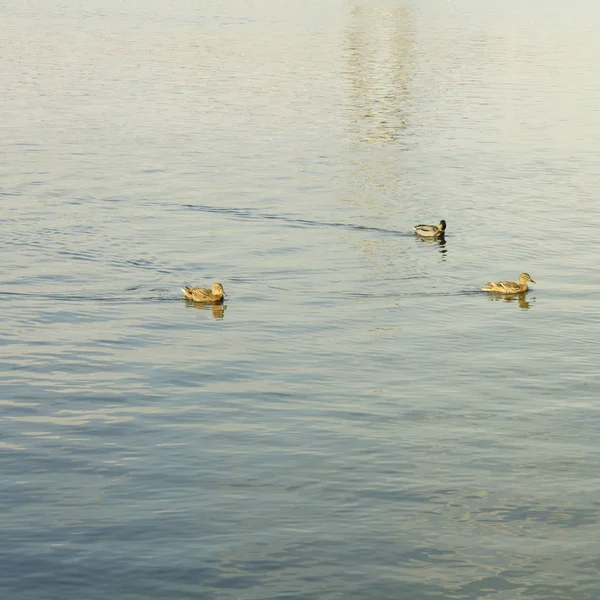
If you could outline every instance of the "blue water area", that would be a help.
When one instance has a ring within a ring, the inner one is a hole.
[[[600,386],[598,371],[600,328],[597,222],[600,79],[599,5],[589,0],[486,3],[480,0],[185,2],[20,2],[4,3],[0,54],[3,58],[0,181],[2,335],[0,339],[0,597],[12,600],[187,599],[594,600],[598,597]],[[183,299],[183,285],[210,286],[218,280],[228,294],[223,304],[199,304]],[[527,293],[504,296],[480,291],[487,281],[516,280],[525,271],[536,281]],[[448,221],[445,238],[429,240],[414,236],[413,225],[438,223]]]

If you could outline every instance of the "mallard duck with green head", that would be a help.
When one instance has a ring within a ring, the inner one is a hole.
[[[216,282],[212,285],[212,289],[204,288],[200,287],[186,286],[182,289],[186,299],[196,302],[211,303],[218,303],[223,302],[223,298],[227,295],[224,291],[221,283]]]
[[[527,283],[530,282],[535,284],[535,282],[528,273],[521,273],[518,282],[506,281],[492,282],[488,282],[485,287],[481,288],[483,291],[504,294],[517,294],[526,292],[529,289]]]
[[[446,221],[441,219],[439,226],[431,225],[421,224],[414,226],[415,234],[422,237],[436,238],[440,238],[444,236],[446,229]]]

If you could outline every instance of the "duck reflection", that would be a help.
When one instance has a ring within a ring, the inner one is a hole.
[[[442,260],[446,259],[447,248],[446,247],[447,242],[445,238],[426,238],[416,236],[415,241],[427,244],[431,244],[438,247],[438,251],[441,255]]]
[[[526,295],[525,291],[517,294],[497,294],[489,296],[489,300],[493,302],[503,301],[507,303],[512,303],[517,301],[520,308],[525,310],[529,309],[534,302],[535,302],[535,298],[531,298],[528,301]]]
[[[184,300],[186,307],[190,308],[194,308],[199,310],[210,311],[212,312],[212,316],[216,319],[224,319],[224,313],[228,305],[221,303],[201,303],[195,302],[188,300]]]

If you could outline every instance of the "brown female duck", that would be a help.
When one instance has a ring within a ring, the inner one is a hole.
[[[519,278],[518,282],[506,281],[492,282],[488,282],[485,287],[481,288],[482,291],[506,294],[516,294],[528,291],[528,287],[527,282],[536,283],[530,276],[528,273],[522,273]]]
[[[221,283],[213,283],[212,289],[188,286],[182,288],[186,299],[196,302],[212,303],[223,302],[223,299],[226,295]]]

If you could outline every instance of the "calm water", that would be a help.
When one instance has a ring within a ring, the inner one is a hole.
[[[599,176],[600,116],[600,4],[594,0],[449,0],[390,2],[294,1],[48,2],[4,2],[0,41],[2,87],[0,108],[1,414],[0,597],[10,599],[335,599],[596,600],[600,593],[600,379]],[[514,279],[525,270],[538,282],[524,300],[497,300],[477,290],[489,279]],[[180,297],[182,284],[208,285],[221,280],[229,297],[222,309],[188,304]],[[448,220],[446,244],[414,239],[412,224]]]

